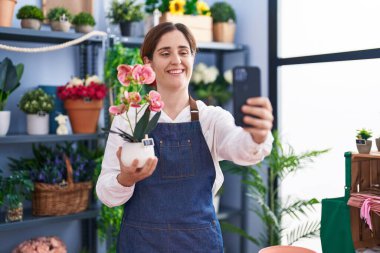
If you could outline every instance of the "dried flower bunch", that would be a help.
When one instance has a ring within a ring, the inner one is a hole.
[[[71,99],[86,99],[90,100],[92,99],[96,100],[100,100],[105,97],[107,92],[107,88],[105,84],[95,75],[87,77],[85,80],[75,77],[73,77],[66,85],[58,87],[57,92],[58,97],[62,100]]]
[[[137,64],[133,66],[125,65],[124,64],[118,66],[117,70],[118,72],[117,76],[120,83],[128,89],[124,93],[124,95],[121,99],[122,103],[119,105],[109,107],[109,112],[114,115],[124,117],[130,128],[130,134],[121,129],[117,133],[125,140],[129,142],[139,142],[156,127],[164,103],[161,99],[161,95],[155,90],[150,90],[148,94],[145,94],[144,90],[144,85],[152,84],[155,80],[155,73],[149,65],[143,65]],[[134,117],[136,119],[136,123],[133,127],[128,114],[132,107],[135,112]],[[152,111],[156,113],[150,120],[150,112]],[[144,113],[142,117],[137,121],[139,113]]]

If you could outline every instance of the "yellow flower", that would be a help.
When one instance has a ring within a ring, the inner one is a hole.
[[[207,3],[203,1],[197,1],[196,4],[197,10],[199,15],[203,15],[210,16],[211,14],[210,9]]]
[[[169,10],[171,14],[178,15],[183,15],[185,11],[184,6],[185,8],[186,1],[184,0],[171,0],[169,3]]]

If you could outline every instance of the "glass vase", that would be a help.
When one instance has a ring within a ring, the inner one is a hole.
[[[12,208],[8,206],[6,206],[5,221],[7,222],[11,222],[22,221],[23,219],[23,204],[20,202],[17,206]]]

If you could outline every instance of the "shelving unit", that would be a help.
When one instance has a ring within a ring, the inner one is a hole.
[[[198,54],[211,54],[215,56],[215,65],[221,74],[225,70],[224,61],[226,56],[230,54],[240,54],[243,60],[243,64],[246,65],[248,64],[248,57],[249,55],[247,46],[239,44],[212,42],[205,43],[199,42],[201,43],[197,43],[198,49]],[[239,196],[241,196],[240,204],[241,203],[240,208],[234,208],[228,205],[222,203],[220,209],[219,213],[217,216],[220,221],[230,221],[234,219],[240,219],[241,226],[243,230],[245,230],[246,218],[244,211],[246,209],[245,188],[241,184]],[[116,43],[120,43],[126,47],[136,48],[140,48],[143,42],[143,38],[125,37],[120,37],[110,36],[108,45],[111,47]],[[238,242],[240,250],[233,249],[229,251],[236,252],[245,252],[244,241],[241,237],[239,244]],[[229,180],[226,176],[224,180]]]
[[[53,224],[76,221],[80,221],[82,239],[84,239],[81,246],[85,248],[90,252],[97,253],[97,247],[96,218],[98,214],[98,209],[95,205],[85,211],[69,215],[42,217],[33,216],[30,209],[24,210],[24,220],[19,222],[7,223],[4,222],[4,214],[0,212],[0,238],[4,239],[11,233],[25,229],[33,230],[45,226],[49,226]],[[48,44],[53,44],[64,43],[81,37],[83,34],[68,32],[36,31],[36,30],[7,27],[0,27],[0,37],[1,43],[10,46],[14,46],[12,42],[22,42],[29,47],[32,47],[31,43],[38,43],[38,48]],[[19,144],[29,144],[29,146],[25,145],[20,145],[21,148],[20,153],[27,148],[30,148],[30,144],[35,143],[60,142],[71,141],[71,142],[84,141],[88,142],[90,146],[96,141],[105,137],[104,133],[86,134],[54,135],[55,134],[43,135],[30,135],[16,132],[15,134],[0,137],[0,148],[13,147],[17,148]],[[76,46],[79,48],[76,61],[79,62],[79,76],[83,77],[87,74],[95,74],[97,66],[98,50],[103,44],[103,39],[100,37],[93,37]],[[3,248],[4,251],[10,252],[10,248]],[[25,57],[31,57],[31,55],[25,54]],[[25,239],[30,239],[26,233]],[[2,157],[1,160],[6,160],[6,157]]]

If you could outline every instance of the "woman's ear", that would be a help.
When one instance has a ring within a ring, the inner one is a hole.
[[[147,56],[144,56],[143,59],[144,64],[150,64],[151,62]]]

